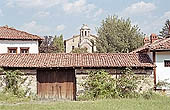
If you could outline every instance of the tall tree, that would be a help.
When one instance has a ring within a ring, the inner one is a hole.
[[[46,36],[45,35],[44,40],[41,44],[39,49],[40,53],[59,53],[64,52],[64,46],[63,35],[57,36],[59,37],[55,36],[54,38],[51,36]]]
[[[51,47],[57,47],[56,53],[59,53],[64,52],[64,46],[63,35],[59,35],[61,36],[55,36],[53,40],[51,45],[53,46]]]
[[[169,37],[170,35],[170,23],[169,19],[167,19],[164,26],[160,32],[160,36],[163,37]]]
[[[143,39],[144,35],[140,32],[140,30],[137,25],[132,26],[130,19],[126,19],[120,18],[120,19],[116,16],[110,16],[103,20],[100,27],[98,29],[97,27],[98,39],[97,37],[96,43],[97,51],[101,53],[112,53],[117,52],[126,53],[130,52],[139,47],[142,45],[143,45]]]
[[[50,36],[44,36],[44,39],[41,44],[39,48],[40,53],[51,53],[52,52],[51,48],[50,44],[51,46],[52,38],[54,37]]]

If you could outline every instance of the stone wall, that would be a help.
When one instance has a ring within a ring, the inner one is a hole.
[[[23,85],[22,83],[22,87],[26,90],[27,89],[29,89],[29,91],[27,95],[31,94],[36,95],[37,93],[37,80],[36,75],[25,75],[23,76],[24,78],[27,77],[27,79]]]
[[[137,90],[144,91],[148,91],[146,90],[150,89],[154,87],[154,78],[153,74],[135,74],[137,75],[144,78],[145,79],[140,80],[140,82]],[[80,85],[83,84],[85,80],[88,75],[86,74],[76,74],[76,94],[78,97],[81,93],[82,95],[84,91],[84,88]],[[114,78],[117,78],[121,75],[119,74],[112,74],[113,79]]]
[[[81,86],[84,82],[88,75],[86,74],[76,74],[76,95],[78,96],[84,92],[84,90],[83,86]]]
[[[35,94],[33,95],[37,94],[37,80],[36,75],[23,75],[23,78],[26,78],[27,76],[27,78],[24,84],[22,84],[22,87],[24,90],[29,89],[29,91],[27,95],[31,94]],[[4,78],[4,75],[0,75],[0,91],[3,91],[4,85],[5,87],[5,82],[1,80],[5,79]]]

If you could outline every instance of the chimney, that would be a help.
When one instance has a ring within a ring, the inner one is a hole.
[[[158,40],[158,36],[155,34],[151,34],[150,37],[150,43],[152,43],[157,40]]]
[[[150,37],[144,37],[144,42],[143,40],[144,44],[146,44],[150,43],[149,38]]]

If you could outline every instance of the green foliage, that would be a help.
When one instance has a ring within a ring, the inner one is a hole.
[[[45,38],[43,42],[41,44],[39,49],[40,53],[59,53],[64,52],[64,46],[63,35],[57,36],[59,37],[55,36],[54,38],[51,36],[47,36],[43,37]]]
[[[160,32],[160,36],[163,37],[168,37],[170,33],[170,23],[169,19],[167,19],[164,26]]]
[[[64,46],[63,35],[57,36],[59,37],[55,36],[53,40],[51,45],[54,47],[57,47],[56,53],[59,53],[64,52]]]
[[[4,75],[1,80],[2,80],[2,82],[1,86],[4,86],[4,92],[11,93],[14,95],[19,96],[17,97],[22,97],[26,96],[30,89],[29,87],[28,89],[29,83],[24,91],[23,87],[22,89],[22,85],[24,84],[28,77],[23,77],[24,73],[20,72],[22,71],[16,70],[12,70],[8,71],[3,71]]]
[[[103,71],[97,71],[95,72],[90,72],[88,77],[86,81],[83,85],[85,89],[85,93],[87,96],[88,97],[93,98],[91,99],[107,98],[116,97],[117,93],[116,95],[116,84],[115,79],[114,81],[112,77],[111,79],[111,77],[107,72]]]
[[[90,100],[108,98],[137,98],[141,97],[145,99],[149,99],[151,98],[153,94],[151,88],[149,91],[143,92],[142,91],[140,86],[139,85],[141,84],[141,80],[144,82],[142,83],[147,83],[143,80],[145,80],[144,77],[138,76],[134,74],[130,68],[125,68],[119,76],[120,77],[114,78],[106,72],[102,70],[102,71],[89,72],[89,73],[86,80],[85,81],[82,85],[83,86],[85,90],[84,94],[81,95],[77,98],[80,100]]]
[[[138,79],[139,81],[139,77],[138,77],[134,74],[130,68],[126,68],[122,71],[122,75],[117,79],[117,90],[119,94],[119,96],[123,98],[127,98],[136,97],[136,94],[138,97],[138,93],[136,91],[139,83]]]
[[[98,35],[99,36],[96,41],[96,43],[97,51],[101,53],[113,53],[117,52],[126,53],[130,52],[139,47],[143,45],[143,34],[141,34],[139,27],[135,25],[133,27],[130,20],[131,19],[126,19],[126,20],[122,18],[120,19],[116,16],[109,16],[104,20],[102,21],[101,26],[97,29]]]
[[[138,92],[137,94],[136,90],[138,86],[138,77],[134,75],[134,73],[130,70],[132,69],[126,68],[122,73],[119,78],[112,78],[110,74],[104,71],[99,71],[91,72],[89,73],[87,78],[83,86],[85,88],[85,92],[86,93],[82,94],[86,96],[81,96],[80,95],[81,99],[86,100],[82,98],[86,98],[90,99],[111,98],[131,98],[136,97],[138,96]]]
[[[71,53],[88,53],[87,50],[87,48],[74,48]]]
[[[164,80],[158,80],[158,82],[156,86],[159,88],[170,88],[170,83],[167,81],[170,79],[166,79]]]

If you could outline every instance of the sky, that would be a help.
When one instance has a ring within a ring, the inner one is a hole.
[[[91,29],[91,34],[97,34],[96,29],[98,27],[100,27],[102,20],[109,16],[116,15],[125,19],[130,18],[132,25],[138,25],[142,32],[148,36],[152,33],[160,34],[158,33],[164,25],[165,21],[170,18],[170,0],[0,0],[0,26],[8,25],[9,27],[13,27],[17,29],[41,36],[46,36],[51,35],[51,36],[63,34],[65,40],[75,35],[79,34],[79,30],[83,24],[87,24]]]

